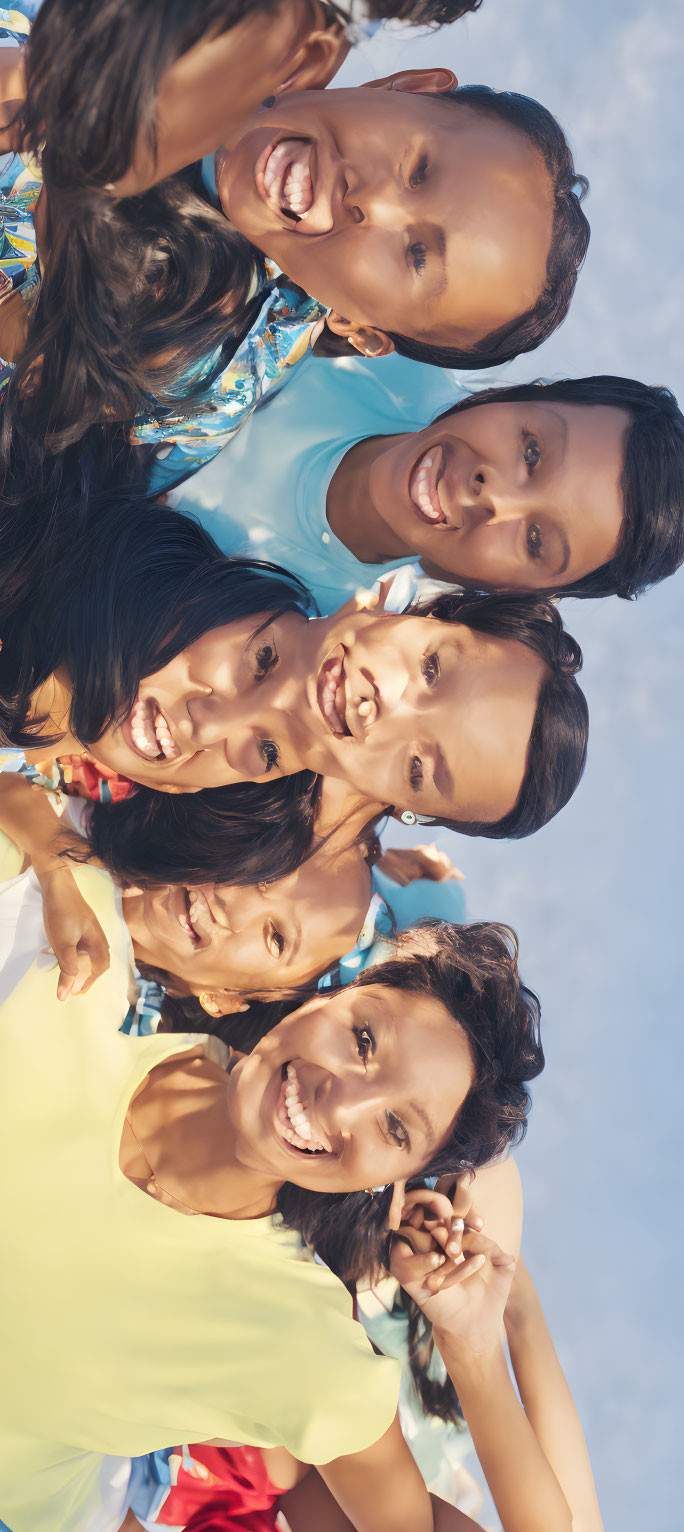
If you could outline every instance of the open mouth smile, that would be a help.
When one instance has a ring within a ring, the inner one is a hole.
[[[148,697],[143,700],[138,697],[130,713],[122,726],[122,730],[130,747],[146,761],[176,761],[181,757],[182,752],[175,740],[166,717],[154,698]]]
[[[311,1155],[332,1154],[333,1148],[327,1136],[312,1116],[311,1109],[304,1104],[302,1088],[294,1064],[290,1062],[282,1066],[282,1083],[276,1106],[275,1119],[279,1134],[290,1148],[298,1152]]]
[[[284,138],[267,146],[257,160],[254,172],[255,185],[262,199],[272,211],[296,223],[306,220],[314,204],[315,192],[311,163],[313,154],[312,142],[297,138]]]
[[[347,723],[346,714],[347,704],[345,678],[345,652],[343,644],[339,644],[321,667],[318,678],[316,695],[321,714],[328,727],[337,737],[350,736],[352,732]]]
[[[206,897],[199,889],[182,887],[177,890],[176,901],[176,919],[181,929],[189,938],[195,950],[200,950],[211,945],[213,937],[212,930],[215,921]]]
[[[444,449],[441,444],[436,444],[427,449],[413,466],[409,480],[409,495],[414,508],[421,519],[430,524],[446,524],[447,520],[446,508],[443,502]]]

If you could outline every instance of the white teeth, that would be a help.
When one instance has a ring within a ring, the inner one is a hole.
[[[268,201],[275,210],[295,213],[300,218],[305,217],[313,202],[313,188],[309,169],[299,156],[308,155],[311,151],[300,140],[281,140],[271,152],[263,171],[264,187]]]
[[[426,518],[435,522],[442,522],[445,518],[439,494],[439,486],[434,481],[433,469],[435,462],[435,454],[434,449],[426,452],[415,468],[412,477],[410,493],[414,502]]]
[[[324,1145],[314,1138],[312,1129],[300,1100],[298,1082],[294,1068],[291,1064],[287,1066],[287,1080],[284,1092],[284,1114],[280,1113],[281,1127],[285,1137],[298,1148],[312,1151],[325,1149]]]

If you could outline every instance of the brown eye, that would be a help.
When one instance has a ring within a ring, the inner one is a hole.
[[[423,771],[422,762],[419,756],[415,755],[412,758],[409,773],[409,779],[410,785],[414,792],[418,792],[422,789],[423,783]]]
[[[439,679],[440,671],[439,656],[433,652],[423,657],[421,667],[422,673],[429,687],[433,687]]]
[[[274,740],[262,738],[258,743],[258,748],[267,772],[271,771],[274,767],[280,765],[280,753]]]
[[[541,558],[543,551],[543,543],[541,531],[538,525],[534,524],[529,527],[527,534],[527,546],[530,556],[535,559]]]
[[[356,1039],[358,1053],[365,1066],[369,1056],[375,1052],[375,1039],[373,1034],[368,1026],[352,1028]]]
[[[279,658],[275,642],[263,642],[258,645],[255,656],[255,679],[260,682],[277,666]]]
[[[532,436],[528,436],[525,441],[523,453],[523,458],[529,469],[533,471],[538,465],[541,460],[541,450],[537,440]]]
[[[277,958],[281,957],[285,947],[285,939],[281,932],[276,928],[273,922],[269,922],[266,928],[265,935],[265,943],[267,950],[272,957]]]
[[[425,269],[427,256],[427,250],[425,244],[421,242],[413,242],[409,248],[409,253],[414,271],[417,275],[421,275]]]
[[[401,1121],[395,1114],[388,1110],[385,1114],[388,1128],[390,1135],[400,1148],[404,1149],[410,1146],[410,1141],[408,1133]]]
[[[415,167],[409,178],[408,184],[411,189],[417,189],[426,180],[429,166],[428,161],[426,156],[422,156]]]

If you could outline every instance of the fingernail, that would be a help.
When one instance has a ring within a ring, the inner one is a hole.
[[[431,1265],[436,1268],[441,1265],[443,1261],[443,1257],[434,1252],[430,1258]]]
[[[464,1219],[460,1217],[456,1217],[451,1220],[453,1232],[463,1232],[465,1226],[464,1223]]]

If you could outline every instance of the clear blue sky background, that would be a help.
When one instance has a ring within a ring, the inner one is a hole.
[[[559,819],[531,841],[516,844],[478,843],[438,832],[442,842],[466,872],[470,916],[510,920],[520,934],[523,971],[542,996],[548,1067],[537,1087],[528,1139],[519,1156],[526,1194],[525,1247],[587,1430],[608,1532],[678,1532],[684,1524],[681,1489],[684,1371],[680,1293],[683,1267],[681,1101],[684,1076],[682,962],[684,815],[684,573],[632,606],[617,600],[564,604],[565,621],[583,644],[592,726],[588,766],[580,790]],[[349,84],[411,64],[448,63],[462,80],[531,93],[554,111],[571,137],[578,167],[590,177],[591,248],[568,322],[538,353],[508,369],[510,379],[610,371],[669,385],[684,400],[684,187],[684,4],[677,0],[486,0],[480,12],[432,38],[388,50],[384,44],[345,69]]]

